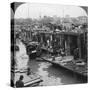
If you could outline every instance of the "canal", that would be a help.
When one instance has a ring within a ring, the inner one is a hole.
[[[87,81],[83,78],[82,80],[81,76],[78,75],[65,69],[61,67],[55,66],[48,62],[38,61],[34,60],[30,60],[29,65],[32,71],[38,74],[42,77],[43,82],[40,83],[40,86],[46,86],[50,85],[49,86],[56,85],[60,85],[73,84],[84,83]]]
[[[43,81],[43,82],[40,83],[40,86],[50,86],[55,85],[53,86],[58,85],[62,85],[71,84],[86,83],[86,80],[83,78],[82,80],[81,76],[78,75],[63,68],[58,66],[52,65],[51,63],[44,61],[38,61],[35,59],[29,59],[29,60],[28,64],[32,71],[32,72],[36,73],[41,76],[41,77]],[[23,51],[24,49],[24,53],[26,49],[24,48],[26,47],[23,47],[20,45],[19,44],[20,49],[21,47]]]

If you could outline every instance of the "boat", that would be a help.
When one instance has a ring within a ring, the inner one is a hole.
[[[36,58],[36,57],[41,55],[41,48],[40,50],[38,42],[31,42],[26,46],[27,54],[28,54],[30,58]]]
[[[81,60],[75,61],[72,56],[66,56],[65,58],[63,56],[63,58],[58,60],[58,59],[56,56],[54,61],[52,58],[51,56],[51,58],[43,57],[42,59],[53,64],[64,68],[78,74],[83,76],[86,77],[87,77],[88,72],[86,63]],[[67,59],[69,57],[69,59],[65,60],[66,57]],[[70,57],[71,57],[71,58],[70,59]]]
[[[40,82],[44,81],[41,79],[41,76],[33,72],[29,73],[31,74],[29,75],[28,76],[26,72],[17,72],[15,73],[14,71],[15,76],[14,74],[15,78],[14,76],[14,87],[16,87],[15,83],[16,85],[16,80],[17,82],[22,74],[24,78],[23,80],[24,84],[24,87],[28,87],[37,86],[41,83]],[[13,73],[12,71],[11,73]]]

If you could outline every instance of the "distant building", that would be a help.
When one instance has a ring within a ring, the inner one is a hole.
[[[88,17],[86,16],[79,16],[78,19],[81,24],[86,23],[88,23]]]

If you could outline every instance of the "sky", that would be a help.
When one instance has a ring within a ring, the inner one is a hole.
[[[59,17],[66,17],[64,16],[69,15],[71,17],[86,16],[87,16],[86,12],[81,8],[78,6],[65,5],[51,4],[43,4],[29,3],[25,3],[27,4],[23,4],[18,7],[15,13],[15,18],[36,18],[36,19],[40,17],[41,15],[41,17],[46,16],[55,16],[55,15]]]

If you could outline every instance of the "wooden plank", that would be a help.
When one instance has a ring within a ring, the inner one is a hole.
[[[24,76],[23,83],[24,81],[24,86],[28,86],[29,85],[30,86],[36,83],[40,83],[42,80],[40,76],[34,73],[32,73],[29,75],[28,75],[25,73],[15,73],[15,80],[14,78],[15,82],[14,82],[15,84],[17,80],[19,80],[20,75],[23,75]]]
[[[85,68],[86,67],[81,67],[77,66],[72,62],[73,63],[69,65],[67,64],[62,64],[59,62],[51,61],[53,60],[49,59],[51,60],[43,58],[43,60],[44,60],[53,64],[55,64],[59,66],[69,70],[79,74],[85,76],[87,76],[87,72]]]

